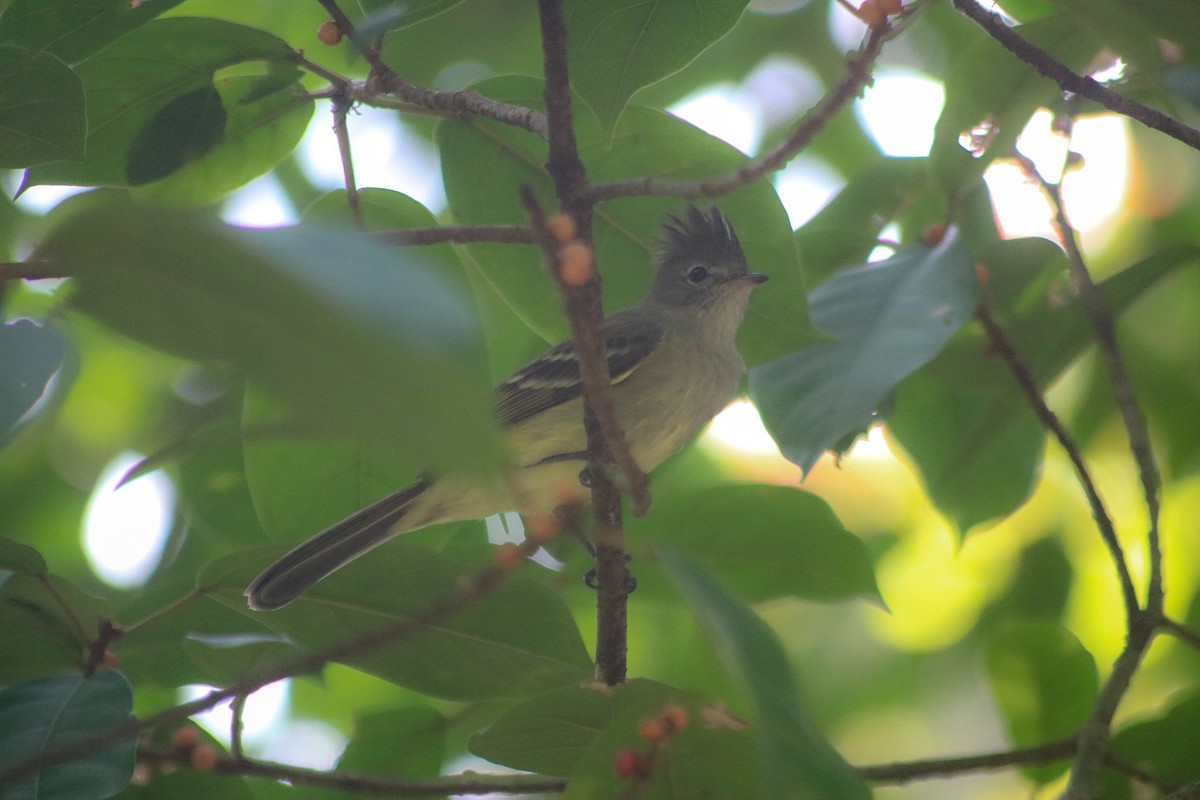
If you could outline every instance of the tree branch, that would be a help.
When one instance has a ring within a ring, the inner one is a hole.
[[[615,466],[624,487],[630,492],[635,513],[643,513],[649,505],[648,480],[630,453],[616,418],[610,394],[610,378],[604,339],[600,276],[593,268],[585,281],[564,281],[560,270],[555,269],[556,280],[563,297],[579,359],[584,398],[584,423],[588,445],[588,471],[596,520],[594,537],[598,627],[596,653],[597,677],[609,686],[626,680],[626,623],[628,584],[620,492],[608,470]],[[545,84],[544,95],[548,127],[548,168],[561,209],[572,220],[576,239],[593,254],[591,232],[593,199],[589,197],[586,170],[579,155],[574,131],[567,56],[567,33],[560,0],[538,0]],[[525,191],[526,207],[534,218],[540,214],[532,191]],[[557,248],[549,248],[552,265],[557,261]],[[534,222],[535,231],[545,227]]]
[[[1146,604],[1147,611],[1156,616],[1162,615],[1164,590],[1162,572],[1162,556],[1159,532],[1160,503],[1159,498],[1160,477],[1145,418],[1140,406],[1116,339],[1114,318],[1103,295],[1093,280],[1078,244],[1074,228],[1067,218],[1060,185],[1046,180],[1029,159],[1018,153],[1015,157],[1024,172],[1038,183],[1050,202],[1054,213],[1053,224],[1067,255],[1069,273],[1078,290],[1096,335],[1098,349],[1106,366],[1140,479],[1149,519],[1148,541],[1150,564],[1150,576]]]
[[[566,779],[522,774],[508,775],[466,774],[426,779],[397,778],[353,772],[329,772],[257,760],[245,757],[219,755],[212,769],[217,774],[262,777],[294,784],[353,792],[366,795],[417,797],[440,797],[448,795],[517,794],[536,794],[562,792],[566,787]],[[173,750],[144,745],[139,747],[138,758],[155,764],[179,766],[179,754]]]
[[[59,279],[67,277],[61,273],[61,268],[49,261],[37,260],[22,262],[0,262],[0,282],[11,280],[32,280]]]
[[[873,783],[884,784],[901,784],[916,780],[951,777],[958,775],[1008,767],[1044,764],[1069,758],[1076,746],[1076,738],[1073,736],[1031,747],[990,753],[861,767],[857,768],[863,778]]]
[[[350,138],[346,123],[347,115],[352,105],[352,101],[344,92],[338,92],[332,99],[332,112],[334,120],[334,131],[337,142],[342,168],[347,201],[356,229],[360,231],[364,229],[361,207],[353,164]]]
[[[588,191],[588,199],[594,203],[630,196],[661,195],[691,199],[724,195],[749,184],[781,168],[825,128],[836,114],[857,97],[872,80],[872,70],[885,42],[896,31],[890,24],[870,28],[860,50],[848,58],[846,73],[818,104],[808,111],[789,136],[772,150],[752,159],[736,171],[699,181],[683,181],[652,178],[640,178],[593,185]]]
[[[0,786],[45,767],[106,750],[115,743],[138,734],[141,730],[177,724],[191,716],[239,696],[247,696],[275,681],[318,670],[328,661],[346,660],[369,652],[385,645],[400,642],[446,620],[495,591],[511,571],[537,552],[545,541],[531,537],[517,546],[517,556],[484,568],[458,582],[455,591],[428,604],[423,610],[341,643],[293,658],[278,665],[257,670],[227,688],[215,690],[193,701],[176,705],[145,718],[110,727],[60,748],[49,750],[0,770]]]
[[[1094,101],[1119,114],[1129,117],[1182,142],[1200,151],[1200,132],[1159,111],[1115,92],[1090,77],[1078,75],[1048,53],[1032,44],[1008,27],[998,15],[983,8],[974,0],[953,0],[954,7],[961,13],[973,20],[1006,49],[1018,58],[1031,66],[1042,75],[1054,81],[1063,89]]]
[[[1200,651],[1200,634],[1187,627],[1181,623],[1164,616],[1159,621],[1159,625],[1171,635],[1195,649]]]
[[[1045,428],[1050,431],[1063,448],[1072,464],[1083,489],[1102,538],[1114,561],[1128,618],[1133,619],[1140,611],[1136,591],[1125,556],[1113,524],[1076,442],[1056,415],[1046,404],[1032,371],[1019,354],[1003,329],[993,317],[986,303],[981,303],[976,312],[992,348],[1004,361],[1025,395],[1030,406]]]
[[[442,226],[426,228],[403,229],[372,233],[373,237],[385,243],[404,246],[429,245],[448,243],[458,244],[477,243],[534,244],[534,232],[528,227],[512,225],[464,225],[462,226]]]
[[[349,95],[352,100],[378,106],[381,93],[396,97],[407,110],[440,115],[473,115],[492,119],[527,130],[545,138],[547,137],[546,116],[531,109],[492,100],[472,91],[452,92],[441,92],[414,85],[401,78],[383,59],[377,47],[361,39],[351,21],[334,0],[317,0],[370,65],[371,75],[365,83],[350,84]]]

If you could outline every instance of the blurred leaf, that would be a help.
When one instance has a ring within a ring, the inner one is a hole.
[[[888,259],[841,272],[810,293],[812,321],[838,341],[807,347],[750,371],[750,391],[764,422],[786,457],[808,472],[825,451],[855,432],[867,428],[897,383],[932,359],[973,312],[978,298],[974,261],[958,237],[950,232],[937,248],[909,247]]]
[[[0,660],[0,685],[12,683],[50,672],[80,670],[87,640],[96,635],[98,617],[111,616],[106,602],[85,593],[66,580],[53,575],[36,575],[0,571],[0,641],[21,644],[6,649],[5,659]]]
[[[994,159],[1005,157],[1013,151],[1017,138],[1034,112],[1040,107],[1049,106],[1061,95],[1061,89],[989,37],[976,41],[952,61],[945,73],[945,104],[935,129],[935,139],[930,151],[932,172],[944,187],[952,192],[977,179]],[[1065,14],[1037,19],[1017,27],[1016,32],[1036,46],[1047,51],[1073,71],[1083,71],[1101,47],[1074,19]],[[960,136],[971,131],[984,131],[985,149],[975,158],[959,145]]]
[[[136,186],[164,178],[189,163],[207,154],[222,138],[227,118],[226,111],[214,86],[210,84],[174,98],[155,113],[138,133],[132,144],[127,158],[125,178],[130,185]]]
[[[573,619],[561,600],[545,587],[514,578],[477,603],[413,636],[350,659],[347,663],[366,672],[437,697],[460,700],[477,700],[524,696],[589,678],[593,667]],[[308,649],[329,647],[419,613],[454,592],[461,574],[454,563],[429,551],[395,541],[341,569],[284,609],[251,616]],[[198,581],[219,600],[236,609],[245,610],[244,588],[280,551],[253,551],[235,553],[208,566]]]
[[[83,159],[86,128],[83,88],[78,77],[62,61],[50,54],[16,47],[0,46],[0,168],[22,168],[60,160],[78,161]]]
[[[531,184],[549,209],[554,207],[551,184],[544,168],[545,142],[528,132],[477,119],[441,122],[437,135],[446,190],[454,216],[461,223],[526,223],[517,197],[520,185]],[[735,227],[751,268],[771,274],[771,281],[756,291],[738,339],[740,351],[751,365],[799,347],[812,337],[802,299],[804,292],[788,218],[772,186],[762,180],[721,198],[720,207]],[[741,167],[747,159],[733,148],[697,128],[657,110],[631,106],[623,115],[611,148],[592,121],[577,114],[577,136],[590,179],[596,182],[646,176],[674,179],[698,179]],[[593,228],[599,268],[604,278],[604,300],[607,313],[628,306],[646,291],[655,270],[653,259],[665,213],[680,211],[680,202],[651,196],[612,201],[597,209]],[[499,292],[523,321],[546,341],[558,341],[569,335],[558,294],[533,248],[491,244],[467,246],[484,279]],[[485,95],[540,108],[541,83],[531,79],[510,77],[488,80],[473,87]]]
[[[1166,712],[1154,718],[1134,722],[1118,730],[1113,737],[1111,747],[1113,755],[1124,763],[1138,768],[1167,784],[1182,786],[1200,780],[1200,764],[1197,760],[1194,733],[1200,723],[1200,694],[1193,690],[1177,693]]]
[[[5,537],[0,537],[0,570],[5,570],[35,577],[47,577],[47,565],[41,554],[35,549],[24,544]]]
[[[441,713],[427,706],[411,706],[402,708],[378,710],[359,716],[356,720],[353,736],[338,762],[338,769],[366,774],[415,778],[436,776],[440,774],[445,754],[447,720]],[[358,796],[356,792],[345,796]]]
[[[1200,107],[1200,67],[1184,65],[1180,65],[1169,70],[1164,76],[1164,84],[1172,92],[1196,107]]]
[[[515,769],[546,775],[566,776],[571,774],[598,736],[611,722],[619,702],[636,693],[639,703],[667,702],[671,688],[641,679],[636,679],[613,688],[612,693],[593,686],[570,686],[532,697],[513,707],[486,729],[471,736],[468,744],[470,752],[489,761]],[[647,689],[657,696],[656,701],[647,697]]]
[[[1087,31],[1137,72],[1157,80],[1161,76],[1164,61],[1153,26],[1138,9],[1131,7],[1122,0],[1052,0],[1053,4],[1082,29]]]
[[[635,547],[666,547],[704,568],[749,603],[790,596],[826,601],[858,597],[881,602],[870,557],[864,543],[844,528],[825,500],[795,488],[763,485],[719,485],[702,489],[657,496],[648,517],[626,519],[626,530]],[[658,592],[666,589],[656,572],[647,574],[647,561],[638,558],[639,590]]]
[[[392,251],[351,235],[302,227],[253,231],[231,229],[208,220],[129,205],[96,207],[70,218],[53,230],[41,251],[76,277],[75,307],[152,346],[190,359],[228,359],[252,378],[273,389],[311,425],[372,436],[382,443],[402,443],[434,468],[456,465],[478,470],[498,461],[497,438],[478,375],[478,330],[467,305],[416,259],[398,270]]]
[[[998,598],[992,607],[997,617],[1003,618],[1060,620],[1065,612],[1075,579],[1074,569],[1059,537],[1051,535],[1037,540],[1021,551],[1014,577],[1002,596]]]
[[[0,326],[0,444],[4,441],[9,433],[31,409],[35,407],[44,394],[50,382],[59,371],[66,353],[66,343],[62,335],[56,328],[20,318],[14,322]]]
[[[659,559],[678,587],[730,673],[753,699],[758,718],[755,727],[759,748],[764,796],[772,797],[836,798],[840,800],[871,797],[870,789],[820,733],[799,704],[796,685],[782,648],[772,632],[750,609],[701,570],[681,558],[662,551]]]
[[[276,91],[257,96],[263,85],[261,77],[240,76],[219,79],[214,89],[205,89],[222,103],[220,114],[225,121],[223,131],[211,149],[197,149],[191,152],[178,152],[183,159],[159,181],[145,185],[139,185],[137,195],[151,201],[159,198],[200,205],[214,203],[230,192],[271,169],[295,149],[307,128],[314,109],[314,102],[294,91]],[[193,126],[202,124],[198,116],[179,121]],[[183,149],[177,144],[168,148],[168,157]],[[293,83],[288,88],[298,89],[300,85]],[[130,184],[141,184],[130,177]],[[297,74],[289,67],[292,77]]]
[[[364,17],[373,17],[385,13],[390,13],[391,24],[387,26],[386,31],[414,25],[454,7],[464,0],[353,0],[353,5],[357,7]],[[359,27],[360,32],[366,29]]]
[[[0,44],[16,44],[49,52],[68,64],[75,64],[166,11],[180,4],[184,0],[157,0],[135,3],[128,0],[12,0],[0,15]]]
[[[178,644],[186,655],[200,667],[206,677],[203,682],[212,685],[226,685],[299,656],[301,651],[281,636],[265,634],[217,635],[205,635],[189,632]]]
[[[422,464],[413,463],[411,454],[363,443],[250,437],[245,445],[245,475],[259,520],[273,540],[294,541],[323,529],[384,496],[416,480]]]
[[[728,32],[738,20],[748,0],[626,0],[620,3],[570,0],[563,9],[568,35],[569,67],[572,87],[596,114],[606,135],[610,135],[629,99],[636,91],[683,68],[704,50]]]
[[[1006,366],[995,358],[981,336],[974,333],[952,342],[934,361],[900,385],[887,427],[916,461],[931,500],[964,532],[979,523],[1009,513],[1025,501],[1033,487],[1045,435]],[[1053,299],[1048,282],[1059,272],[1056,259],[1046,263],[1040,276],[1033,269],[1024,293],[1016,281],[1000,293],[1013,304],[1011,318],[1003,308],[994,309],[1018,352],[1041,386],[1047,386],[1092,343],[1092,329],[1076,296],[1067,305]],[[1100,284],[1113,315],[1120,315],[1154,282],[1197,258],[1196,249],[1178,248],[1151,255]],[[1032,254],[1025,244],[1008,255]],[[1002,276],[1007,272],[1002,266],[991,273]],[[1017,243],[1005,242],[997,253]]]
[[[290,60],[293,51],[285,42],[265,32],[215,19],[179,17],[157,20],[133,31],[102,52],[79,65],[76,72],[83,84],[87,109],[88,134],[85,160],[80,163],[62,162],[35,167],[27,173],[25,187],[46,184],[119,186],[162,177],[170,165],[180,166],[211,148],[220,130],[210,95],[216,70],[245,62]],[[189,120],[201,130],[189,132]],[[273,111],[278,103],[259,107]]]
[[[810,286],[815,286],[845,265],[864,262],[875,247],[883,227],[905,206],[912,202],[913,198],[928,190],[928,169],[927,158],[886,158],[862,168],[840,192],[816,215],[795,232],[803,272]]]
[[[1059,624],[1048,621],[1024,621],[1005,624],[991,633],[987,646],[987,668],[994,695],[1007,724],[1013,743],[1019,747],[1033,746],[1072,734],[1089,717],[1098,692],[1099,678],[1094,659],[1073,634]],[[1058,777],[1066,768],[1065,762],[1050,765],[1023,768],[1024,773],[1037,783],[1046,783]]]
[[[76,676],[49,676],[0,689],[0,771],[44,754],[59,751],[109,728],[132,721],[132,686],[115,670],[103,669],[91,678]],[[136,735],[130,734],[97,753],[77,757],[69,761],[41,768],[0,788],[0,799],[11,800],[22,798],[61,798],[65,800],[102,800],[120,791],[129,783],[135,765]]]

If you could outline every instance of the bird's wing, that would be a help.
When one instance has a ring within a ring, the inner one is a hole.
[[[582,392],[578,355],[571,339],[552,348],[501,383],[493,392],[494,414],[501,425],[514,425],[547,409],[581,396]],[[626,379],[658,345],[662,338],[661,327],[646,325],[644,320],[637,321],[619,312],[605,321],[604,334],[611,384],[615,385]]]

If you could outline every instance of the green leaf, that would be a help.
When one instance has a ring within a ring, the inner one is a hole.
[[[659,691],[656,702],[665,703],[670,695],[668,687],[643,680],[635,680],[619,686],[609,693],[592,686],[570,686],[529,698],[509,710],[485,730],[471,736],[468,745],[470,752],[494,763],[539,774],[565,776],[570,775],[601,733],[610,723],[617,709],[618,695],[637,691],[640,697],[649,686]]]
[[[930,361],[974,311],[978,296],[974,262],[961,240],[951,232],[937,248],[915,247],[903,249],[889,259],[839,273],[812,292],[810,299],[813,321],[838,341],[808,347],[750,371],[750,391],[766,426],[786,457],[808,472],[825,451],[852,434],[869,426],[895,386],[912,372]]]
[[[1167,784],[1181,786],[1200,780],[1200,765],[1196,758],[1194,733],[1200,725],[1200,694],[1193,690],[1178,693],[1172,698],[1168,709],[1160,715],[1132,723],[1118,731],[1113,737],[1111,747],[1113,755],[1124,763],[1141,769]]]
[[[231,362],[252,379],[273,390],[305,423],[319,430],[350,432],[390,445],[406,447],[433,469],[455,466],[479,471],[499,461],[498,436],[484,398],[476,324],[468,305],[414,256],[401,266],[393,251],[354,235],[303,227],[253,231],[232,229],[207,220],[134,205],[105,205],[86,210],[62,222],[47,238],[41,251],[77,278],[73,305],[118,330],[166,352],[197,360],[219,359]]]
[[[755,726],[760,754],[764,797],[797,797],[845,800],[871,797],[870,789],[821,734],[798,703],[795,681],[780,644],[769,628],[753,611],[702,571],[682,558],[663,551],[659,559],[679,589],[728,670],[754,702],[757,715]]]
[[[1061,95],[1061,88],[988,37],[983,37],[956,55],[946,70],[944,107],[935,129],[935,138],[931,150],[931,168],[943,186],[952,191],[975,182],[990,163],[1012,153],[1018,136],[1038,107],[1051,106]],[[1016,32],[1036,46],[1051,53],[1075,72],[1083,71],[1101,47],[1074,19],[1062,14],[1037,19],[1016,28]],[[974,157],[959,145],[960,136],[982,127],[985,131],[985,149]]]
[[[738,20],[747,4],[747,0],[658,0],[597,3],[590,0],[570,0],[563,9],[568,35],[568,58],[572,87],[596,114],[606,135],[610,135],[629,99],[637,90],[679,71],[730,30]]]
[[[759,181],[722,198],[719,205],[735,227],[751,268],[770,274],[770,282],[756,290],[738,339],[740,351],[751,365],[788,352],[813,339],[803,302],[804,289],[788,218],[771,184]],[[518,198],[520,185],[531,185],[548,208],[554,208],[552,186],[544,167],[545,143],[535,135],[510,127],[476,119],[441,122],[437,132],[445,186],[451,209],[460,223],[526,223]],[[577,118],[577,138],[591,180],[598,182],[644,176],[692,180],[737,169],[747,160],[732,147],[686,123],[657,110],[632,106],[623,115],[611,147],[592,120]],[[596,211],[593,230],[607,313],[630,305],[646,291],[654,271],[653,259],[665,213],[680,211],[679,201],[640,196],[605,204]],[[558,341],[569,335],[557,292],[533,248],[479,244],[466,247],[484,280],[494,288],[525,323],[546,341]],[[532,79],[509,77],[486,80],[473,88],[488,96],[532,107],[540,107],[542,84]],[[521,363],[504,365],[511,370]]]
[[[0,570],[6,570],[36,577],[45,577],[49,572],[45,561],[41,554],[34,548],[5,537],[0,537]]]
[[[1019,747],[1031,746],[1070,735],[1089,717],[1098,692],[1099,676],[1093,657],[1070,631],[1056,623],[1048,621],[1022,621],[1001,625],[989,637],[986,656],[988,674],[994,695],[1007,724],[1013,743]],[[1022,770],[1032,779],[1042,784],[1053,780],[1065,770],[1066,763],[1028,768]]]
[[[482,600],[415,635],[346,661],[356,668],[426,694],[455,700],[478,700],[524,696],[589,678],[592,665],[573,618],[561,600],[550,590],[532,582],[514,578]],[[454,592],[461,574],[456,564],[427,550],[394,541],[328,577],[287,607],[253,617],[308,649],[322,649],[419,613]],[[229,606],[245,611],[244,587],[281,552],[274,550],[236,553],[210,564],[199,578],[200,584]]]
[[[994,357],[980,334],[975,333],[952,342],[936,359],[902,384],[896,395],[896,405],[888,421],[889,429],[915,460],[931,499],[961,530],[1011,512],[1025,501],[1032,489],[1045,439],[1026,399],[1005,366]],[[1049,288],[1058,271],[1057,259],[1036,267],[1038,259],[1028,246],[1005,241],[996,252],[985,257],[999,283],[997,296],[1010,303],[1011,317],[1000,306],[1001,321],[1018,352],[1042,387],[1050,384],[1093,343],[1092,328],[1077,298],[1064,305]],[[1159,279],[1197,258],[1197,251],[1189,247],[1163,251],[1133,265],[1100,284],[1111,311],[1118,316]],[[1022,256],[1030,257],[1015,281],[1006,266]]]
[[[53,575],[0,571],[0,641],[22,643],[7,649],[4,659],[0,660],[0,685],[24,680],[40,674],[57,671],[80,671],[87,641],[96,635],[98,617],[111,615],[107,603],[86,593],[66,580]]]
[[[67,65],[51,54],[9,46],[0,46],[0,168],[23,168],[60,160],[79,161],[83,159],[86,128],[83,87],[79,79]]]
[[[184,0],[158,0],[136,3],[125,0],[12,0],[0,15],[0,44],[14,44],[50,53],[69,64],[75,64],[180,3]]]
[[[439,776],[445,756],[447,719],[440,713],[427,705],[371,711],[356,718],[354,733],[338,763],[339,770],[368,774],[415,778]]]
[[[414,25],[459,5],[464,0],[407,0],[401,3],[394,0],[353,0],[353,5],[358,7],[361,14],[368,19],[387,12],[389,23],[380,33],[386,30],[395,30]],[[357,29],[361,35],[366,36],[362,27]]]
[[[881,602],[870,557],[864,543],[846,530],[824,500],[796,488],[760,485],[722,485],[699,490],[658,496],[648,516],[628,519],[625,526],[632,542],[652,548],[663,546],[686,557],[706,569],[746,601],[755,602],[790,596],[826,601],[860,597]],[[647,561],[638,558],[639,591],[657,592],[665,588],[658,573],[647,571]],[[744,535],[731,535],[730,531],[744,531]]]
[[[177,168],[165,173],[162,179],[148,185],[139,185],[137,195],[148,200],[164,199],[198,205],[215,203],[231,191],[273,168],[293,151],[303,136],[314,111],[314,102],[294,91],[273,91],[259,96],[264,77],[239,76],[219,79],[215,88],[202,89],[220,101],[212,107],[214,123],[218,106],[225,123],[220,136],[209,149],[198,147],[187,153],[179,143],[166,148],[168,157],[173,153],[183,157]],[[187,124],[201,126],[206,122],[197,114]],[[289,89],[299,89],[299,84],[289,83]],[[299,74],[289,67],[289,75]],[[130,176],[130,184],[140,184]]]
[[[903,208],[928,189],[928,163],[924,158],[887,158],[862,168],[841,191],[815,216],[795,232],[804,274],[810,286],[815,286],[846,265],[864,262],[876,246],[883,227]]]
[[[0,772],[24,761],[67,748],[102,731],[132,721],[132,688],[123,676],[115,670],[104,669],[89,679],[76,676],[52,676],[35,679],[0,690]],[[58,800],[102,800],[118,792],[128,784],[133,772],[137,739],[136,734],[127,734],[103,750],[39,769],[0,788],[0,798],[7,800],[37,797]]]
[[[1076,23],[1082,29],[1087,31],[1117,55],[1138,73],[1156,81],[1161,77],[1164,61],[1153,25],[1139,9],[1131,8],[1122,0],[1052,0],[1053,4]]]
[[[0,326],[0,442],[15,427],[26,414],[38,404],[54,376],[59,372],[66,354],[66,342],[57,329],[25,319]]]
[[[34,167],[27,173],[25,186],[56,184],[125,186],[132,180],[142,181],[162,177],[169,166],[180,166],[211,148],[218,132],[217,113],[210,100],[216,70],[251,61],[290,61],[293,51],[284,41],[265,32],[215,19],[178,17],[154,21],[132,32],[75,68],[86,97],[88,129],[85,160],[81,163],[61,162]],[[187,134],[190,119],[200,132]],[[186,140],[181,143],[162,139],[169,135]],[[129,160],[132,151],[135,158],[131,176]]]

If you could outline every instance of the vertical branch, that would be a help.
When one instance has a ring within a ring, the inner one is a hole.
[[[578,354],[584,391],[584,424],[587,435],[592,497],[596,515],[595,542],[598,632],[596,650],[597,677],[610,686],[624,681],[626,672],[627,573],[624,546],[620,490],[613,480],[612,465],[633,460],[614,458],[614,452],[627,452],[608,394],[610,379],[602,327],[601,285],[595,270],[588,281],[576,287],[559,281]],[[586,196],[587,174],[578,153],[573,124],[567,53],[567,34],[560,0],[538,0],[543,53],[548,134],[548,169],[554,181],[556,195],[562,210],[573,218],[580,241],[590,247],[592,208]],[[622,476],[635,493],[644,496],[645,476],[635,467]]]
[[[357,190],[350,140],[346,122],[348,113],[352,106],[352,101],[347,94],[340,91],[332,99],[332,111],[334,119],[334,131],[338,145],[342,168],[347,200],[357,230],[364,230],[359,194]]]

